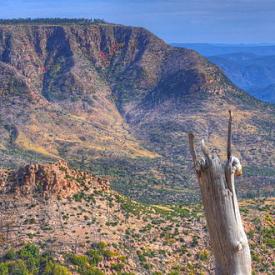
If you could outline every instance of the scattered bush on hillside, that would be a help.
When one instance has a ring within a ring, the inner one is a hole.
[[[15,274],[26,275],[38,274],[49,275],[71,275],[72,273],[64,266],[56,262],[52,257],[47,254],[41,254],[39,249],[36,245],[32,244],[27,244],[16,252],[14,249],[9,250],[0,260],[0,274],[3,275]]]

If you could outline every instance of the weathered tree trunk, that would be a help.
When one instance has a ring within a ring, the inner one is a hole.
[[[205,157],[198,162],[194,145],[194,137],[192,133],[189,134],[189,145],[200,187],[208,229],[210,237],[210,243],[212,251],[215,257],[215,274],[222,275],[241,275],[251,274],[251,257],[247,238],[243,228],[236,195],[235,191],[234,178],[235,175],[241,175],[242,169],[239,160],[235,157],[231,155],[231,129],[232,117],[230,111],[228,130],[227,161],[224,167],[217,155],[211,155],[202,139],[202,151]]]

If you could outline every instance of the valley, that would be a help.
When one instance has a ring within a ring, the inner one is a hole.
[[[5,168],[14,168],[31,163],[46,163],[64,159],[74,167],[101,176],[107,176],[110,180],[112,188],[136,200],[148,203],[198,202],[199,198],[198,188],[194,175],[189,171],[192,165],[187,143],[187,133],[193,131],[199,138],[205,138],[212,148],[217,148],[217,152],[223,160],[225,156],[224,148],[227,113],[230,108],[234,114],[234,152],[241,160],[244,167],[244,175],[237,187],[240,196],[248,198],[262,195],[273,196],[275,175],[274,164],[275,158],[274,147],[275,109],[273,105],[263,103],[235,87],[224,75],[220,69],[192,50],[171,47],[146,29],[102,22],[69,23],[26,23],[13,24],[5,21],[0,24],[0,148],[1,166]]]

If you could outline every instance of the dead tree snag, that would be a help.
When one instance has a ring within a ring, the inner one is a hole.
[[[200,187],[208,229],[210,237],[211,248],[215,258],[216,267],[214,272],[218,275],[247,275],[251,274],[251,259],[248,241],[242,223],[237,199],[235,190],[234,177],[242,175],[242,167],[239,160],[233,156],[231,151],[232,135],[232,115],[230,110],[229,115],[228,131],[227,154],[227,161],[223,166],[218,156],[210,152],[202,139],[201,146],[204,158],[198,161],[194,145],[194,136],[191,132],[189,135],[189,144],[194,166],[196,172]]]

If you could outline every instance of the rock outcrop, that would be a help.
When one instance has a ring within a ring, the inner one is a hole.
[[[85,187],[91,190],[102,191],[104,192],[110,189],[108,180],[90,175],[85,172],[70,169],[65,161],[59,161],[52,164],[31,164],[21,168],[16,171],[8,171],[2,170],[0,173],[0,190],[4,193],[15,193],[18,195],[30,196],[36,195],[45,197],[49,197],[53,196],[58,197],[69,197]]]

